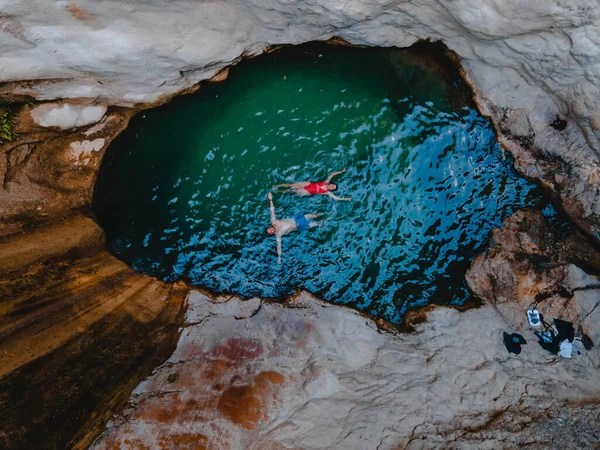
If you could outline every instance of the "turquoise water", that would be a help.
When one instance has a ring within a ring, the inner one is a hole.
[[[93,205],[113,252],[141,272],[167,280],[182,280],[222,292],[236,292],[246,296],[280,297],[302,287],[332,302],[345,304],[397,323],[407,309],[427,303],[463,303],[469,296],[463,277],[470,261],[485,244],[490,230],[517,208],[536,204],[541,199],[534,185],[516,175],[509,161],[504,161],[490,124],[470,105],[469,94],[457,76],[424,47],[416,51],[392,49],[360,49],[319,45],[286,48],[239,64],[224,83],[202,85],[200,92],[138,115],[109,148],[98,176]],[[273,184],[325,179],[330,172],[345,168],[349,170],[333,180],[339,185],[337,196],[354,198],[349,202],[335,202],[325,196],[300,197],[275,192],[274,201],[278,218],[290,218],[299,212],[324,214],[322,227],[283,236],[283,263],[278,266],[275,238],[264,233],[270,222],[267,194]]]

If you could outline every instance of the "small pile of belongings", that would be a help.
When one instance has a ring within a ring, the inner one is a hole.
[[[572,358],[572,343],[575,337],[575,332],[573,324],[570,322],[559,319],[553,319],[554,327],[549,327],[544,331],[536,331],[535,333],[539,340],[540,345],[545,349],[564,358]]]

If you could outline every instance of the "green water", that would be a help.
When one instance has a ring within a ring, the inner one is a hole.
[[[490,125],[470,104],[468,92],[456,75],[435,61],[426,46],[413,51],[393,49],[358,49],[319,45],[289,48],[240,63],[223,84],[203,84],[200,92],[136,116],[127,130],[110,146],[100,171],[94,197],[94,209],[107,234],[110,249],[139,271],[167,280],[183,280],[218,291],[277,298],[303,287],[330,301],[346,304],[398,323],[406,309],[427,303],[461,303],[469,297],[463,277],[470,261],[485,244],[490,230],[517,208],[535,204],[540,198],[534,186],[516,175],[508,161],[504,161]],[[325,214],[322,227],[283,236],[283,263],[278,266],[275,238],[264,233],[270,222],[267,194],[273,184],[325,179],[330,172],[347,167],[348,171],[336,178],[339,197],[352,196],[352,202],[335,202],[325,196],[300,197],[276,192],[274,200],[278,218],[289,218],[300,212]]]

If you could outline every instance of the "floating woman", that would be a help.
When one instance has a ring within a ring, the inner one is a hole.
[[[285,188],[289,192],[293,193],[300,196],[317,195],[324,194],[337,201],[349,201],[353,199],[349,197],[344,198],[336,196],[331,191],[337,190],[337,185],[331,182],[332,178],[347,171],[345,167],[342,171],[335,172],[331,173],[325,181],[317,182],[303,182],[284,184],[273,186],[273,190],[280,188]]]

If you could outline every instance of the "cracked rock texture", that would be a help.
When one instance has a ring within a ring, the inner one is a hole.
[[[600,343],[600,283],[596,276],[600,271],[600,261],[596,251],[579,233],[571,232],[563,236],[552,229],[540,211],[533,209],[520,210],[505,220],[502,228],[493,230],[488,251],[475,259],[466,275],[469,286],[478,297],[498,311],[513,330],[520,331],[528,325],[523,319],[524,311],[535,305],[549,323],[555,317],[570,321],[581,332],[589,335],[594,342]]]
[[[242,57],[259,54],[272,45],[291,44],[339,37],[353,44],[406,47],[420,39],[441,40],[460,57],[467,79],[473,84],[481,111],[490,116],[502,134],[501,141],[516,157],[518,169],[555,191],[567,213],[587,232],[600,238],[600,163],[600,0],[495,1],[465,0],[410,0],[406,1],[374,0],[313,1],[251,0],[209,1],[119,0],[89,1],[1,0],[0,11],[0,96],[39,99],[74,98],[96,104],[130,105],[155,102],[213,76]]]
[[[193,291],[188,297],[187,321],[174,354],[133,392],[129,406],[110,422],[106,431],[91,448],[96,450],[118,448],[184,448],[191,443],[202,449],[278,449],[511,448],[528,443],[547,448],[570,439],[566,448],[591,448],[600,442],[597,426],[600,410],[597,405],[583,405],[600,394],[598,379],[598,347],[568,360],[561,360],[536,345],[531,330],[523,333],[530,342],[519,356],[508,355],[500,337],[508,324],[494,308],[488,307],[461,312],[443,307],[430,312],[428,322],[416,325],[416,334],[404,335],[380,332],[372,321],[351,310],[323,303],[304,292],[285,305],[254,302],[255,315],[237,314],[248,306],[236,298],[215,305],[207,295]],[[568,423],[582,434],[573,435],[562,423]]]

